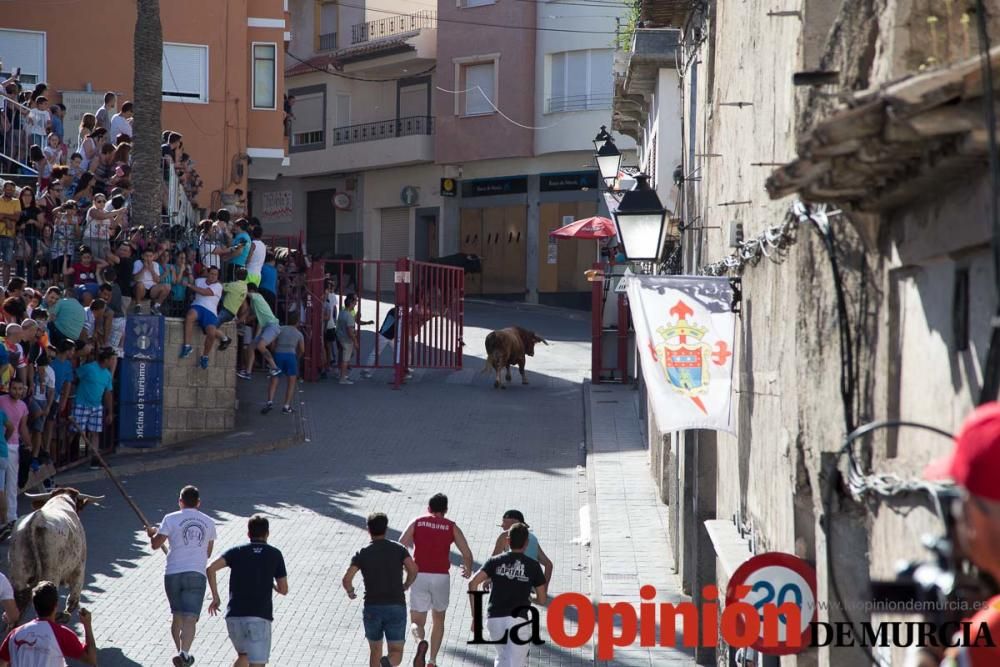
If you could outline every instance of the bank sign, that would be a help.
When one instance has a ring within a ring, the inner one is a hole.
[[[128,447],[155,447],[162,438],[163,411],[164,365],[163,355],[166,323],[163,317],[156,316],[130,316],[127,320],[125,340],[125,356],[120,367],[120,404],[119,444]]]

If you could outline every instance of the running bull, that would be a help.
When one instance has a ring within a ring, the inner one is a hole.
[[[528,384],[524,369],[526,361],[525,356],[534,356],[534,347],[536,343],[549,344],[545,340],[533,332],[520,327],[515,326],[491,332],[487,337],[485,342],[487,357],[484,372],[492,368],[497,372],[493,388],[506,388],[501,379],[501,371],[505,371],[506,381],[511,383],[511,365],[517,365],[521,376],[522,384]]]
[[[30,600],[32,588],[42,581],[52,581],[58,586],[68,586],[70,590],[65,611],[66,617],[78,608],[85,575],[85,566],[87,553],[85,533],[79,515],[87,504],[103,499],[104,496],[91,496],[70,488],[60,488],[47,493],[24,495],[32,500],[36,510],[18,520],[14,530],[9,553],[10,578],[19,610],[23,612]]]

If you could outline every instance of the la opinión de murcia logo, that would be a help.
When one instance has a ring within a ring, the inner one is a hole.
[[[803,621],[801,608],[795,602],[729,602],[720,609],[718,590],[713,584],[702,588],[703,603],[699,606],[692,602],[655,603],[656,589],[646,584],[639,591],[642,601],[638,606],[623,602],[594,604],[589,597],[579,593],[564,593],[553,598],[544,613],[545,629],[553,643],[563,648],[576,649],[595,639],[598,660],[613,660],[616,649],[637,645],[645,648],[676,647],[679,636],[681,646],[688,648],[718,646],[720,638],[732,648],[754,647],[764,654],[781,655],[799,652],[807,648],[831,646],[906,647],[995,647],[988,622],[901,622],[859,623]],[[473,599],[473,638],[467,643],[475,645],[511,643],[540,645],[546,643],[542,638],[542,612],[530,605],[513,610],[512,615],[524,619],[495,640],[485,636],[483,606],[488,591],[469,592]],[[752,587],[740,586],[735,592],[742,597],[753,593]],[[576,618],[574,628],[567,618]]]

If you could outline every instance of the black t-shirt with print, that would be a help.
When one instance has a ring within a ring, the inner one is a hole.
[[[263,542],[251,542],[241,546],[232,548],[223,554],[226,564],[231,569],[229,584],[230,598],[226,617],[255,617],[273,621],[272,593],[275,580],[288,577],[282,553],[278,549]]]
[[[530,606],[530,594],[534,588],[545,584],[544,572],[538,562],[521,553],[515,552],[508,552],[491,558],[482,566],[482,571],[488,575],[492,583],[488,606],[488,617],[494,618],[512,616],[527,617],[527,611],[514,612],[519,608]]]
[[[365,584],[364,601],[365,605],[386,605],[405,604],[405,596],[402,577],[403,563],[409,556],[407,549],[401,544],[395,541],[384,539],[373,540],[373,541],[354,555],[350,564],[360,569]]]

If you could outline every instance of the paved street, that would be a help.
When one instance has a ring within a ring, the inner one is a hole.
[[[504,509],[520,508],[556,566],[550,592],[591,592],[589,538],[592,524],[609,531],[608,558],[629,564],[632,582],[644,577],[635,567],[665,565],[664,558],[636,556],[614,527],[618,513],[651,529],[660,518],[655,509],[643,519],[629,515],[612,487],[626,483],[621,474],[635,475],[629,484],[644,490],[652,485],[637,453],[628,470],[602,467],[618,476],[596,486],[605,512],[585,510],[591,489],[584,463],[584,413],[582,383],[589,363],[588,322],[585,314],[547,309],[469,303],[466,310],[466,369],[456,373],[417,370],[414,380],[400,392],[391,390],[388,370],[348,388],[329,381],[304,387],[301,409],[308,442],[285,450],[128,476],[124,482],[153,522],[176,508],[176,490],[190,482],[202,488],[204,509],[220,523],[217,552],[244,541],[246,516],[258,511],[271,517],[272,543],[283,551],[289,568],[290,595],[276,600],[272,665],[367,665],[367,647],[361,632],[361,602],[348,600],[339,582],[352,554],[366,543],[365,515],[377,509],[388,513],[393,538],[423,509],[431,494],[442,490],[450,496],[451,516],[464,529],[479,564],[488,556]],[[101,507],[88,509],[83,516],[90,548],[84,604],[93,611],[103,667],[168,665],[174,651],[169,636],[169,610],[162,589],[163,555],[151,553],[134,515],[108,482],[80,483],[86,492],[108,494]],[[514,383],[507,391],[495,391],[483,370],[483,342],[489,330],[515,322],[534,329],[549,340],[529,362],[529,386]],[[464,579],[453,576],[452,607],[441,665],[492,665],[492,647],[467,645],[471,617],[464,594]],[[194,649],[199,665],[230,665],[233,656],[222,619],[203,617]],[[570,652],[549,643],[532,650],[530,665],[594,665],[591,644]],[[251,430],[274,439],[276,422],[285,421],[291,433],[298,418],[272,413],[266,430],[257,415],[236,426],[244,439]],[[599,428],[595,442],[601,450],[634,446],[628,431],[618,443]],[[646,651],[624,654],[612,665],[682,664],[652,661]],[[263,389],[262,377],[243,387],[240,401],[257,402]],[[610,584],[619,568],[605,565],[604,595],[614,594]],[[664,547],[657,542],[637,545],[657,552]],[[649,581],[660,587],[665,575]]]
[[[367,665],[367,647],[361,634],[361,601],[349,602],[339,583],[351,555],[367,542],[363,521],[370,511],[387,511],[394,537],[425,507],[427,498],[438,490],[449,494],[453,517],[463,528],[481,564],[499,531],[496,526],[505,508],[520,507],[556,566],[552,591],[589,591],[587,551],[573,540],[581,534],[579,510],[587,501],[586,475],[578,467],[583,431],[581,381],[588,363],[587,322],[555,311],[502,309],[470,304],[467,310],[468,369],[462,373],[422,372],[404,391],[392,391],[384,382],[388,374],[347,388],[328,382],[307,386],[305,410],[312,442],[280,452],[132,476],[125,483],[153,521],[176,508],[176,491],[187,482],[202,488],[205,510],[220,522],[218,550],[244,541],[246,516],[261,511],[272,519],[272,543],[284,551],[289,570],[290,596],[276,600],[273,665]],[[163,556],[151,553],[133,515],[108,482],[83,485],[87,492],[108,494],[104,506],[83,514],[90,547],[85,603],[94,613],[103,667],[167,665],[172,655],[167,602],[162,591]],[[489,328],[516,322],[535,328],[553,344],[541,348],[529,366],[531,384],[494,392],[489,376],[481,374],[483,341]],[[453,582],[453,607],[442,665],[486,665],[492,650],[466,644],[471,617],[462,592],[464,583],[457,575]],[[193,650],[201,665],[232,664],[223,620],[205,617]],[[584,648],[574,656],[548,644],[532,652],[531,665],[587,664]],[[286,419],[292,429],[292,418],[272,413],[274,420]]]

